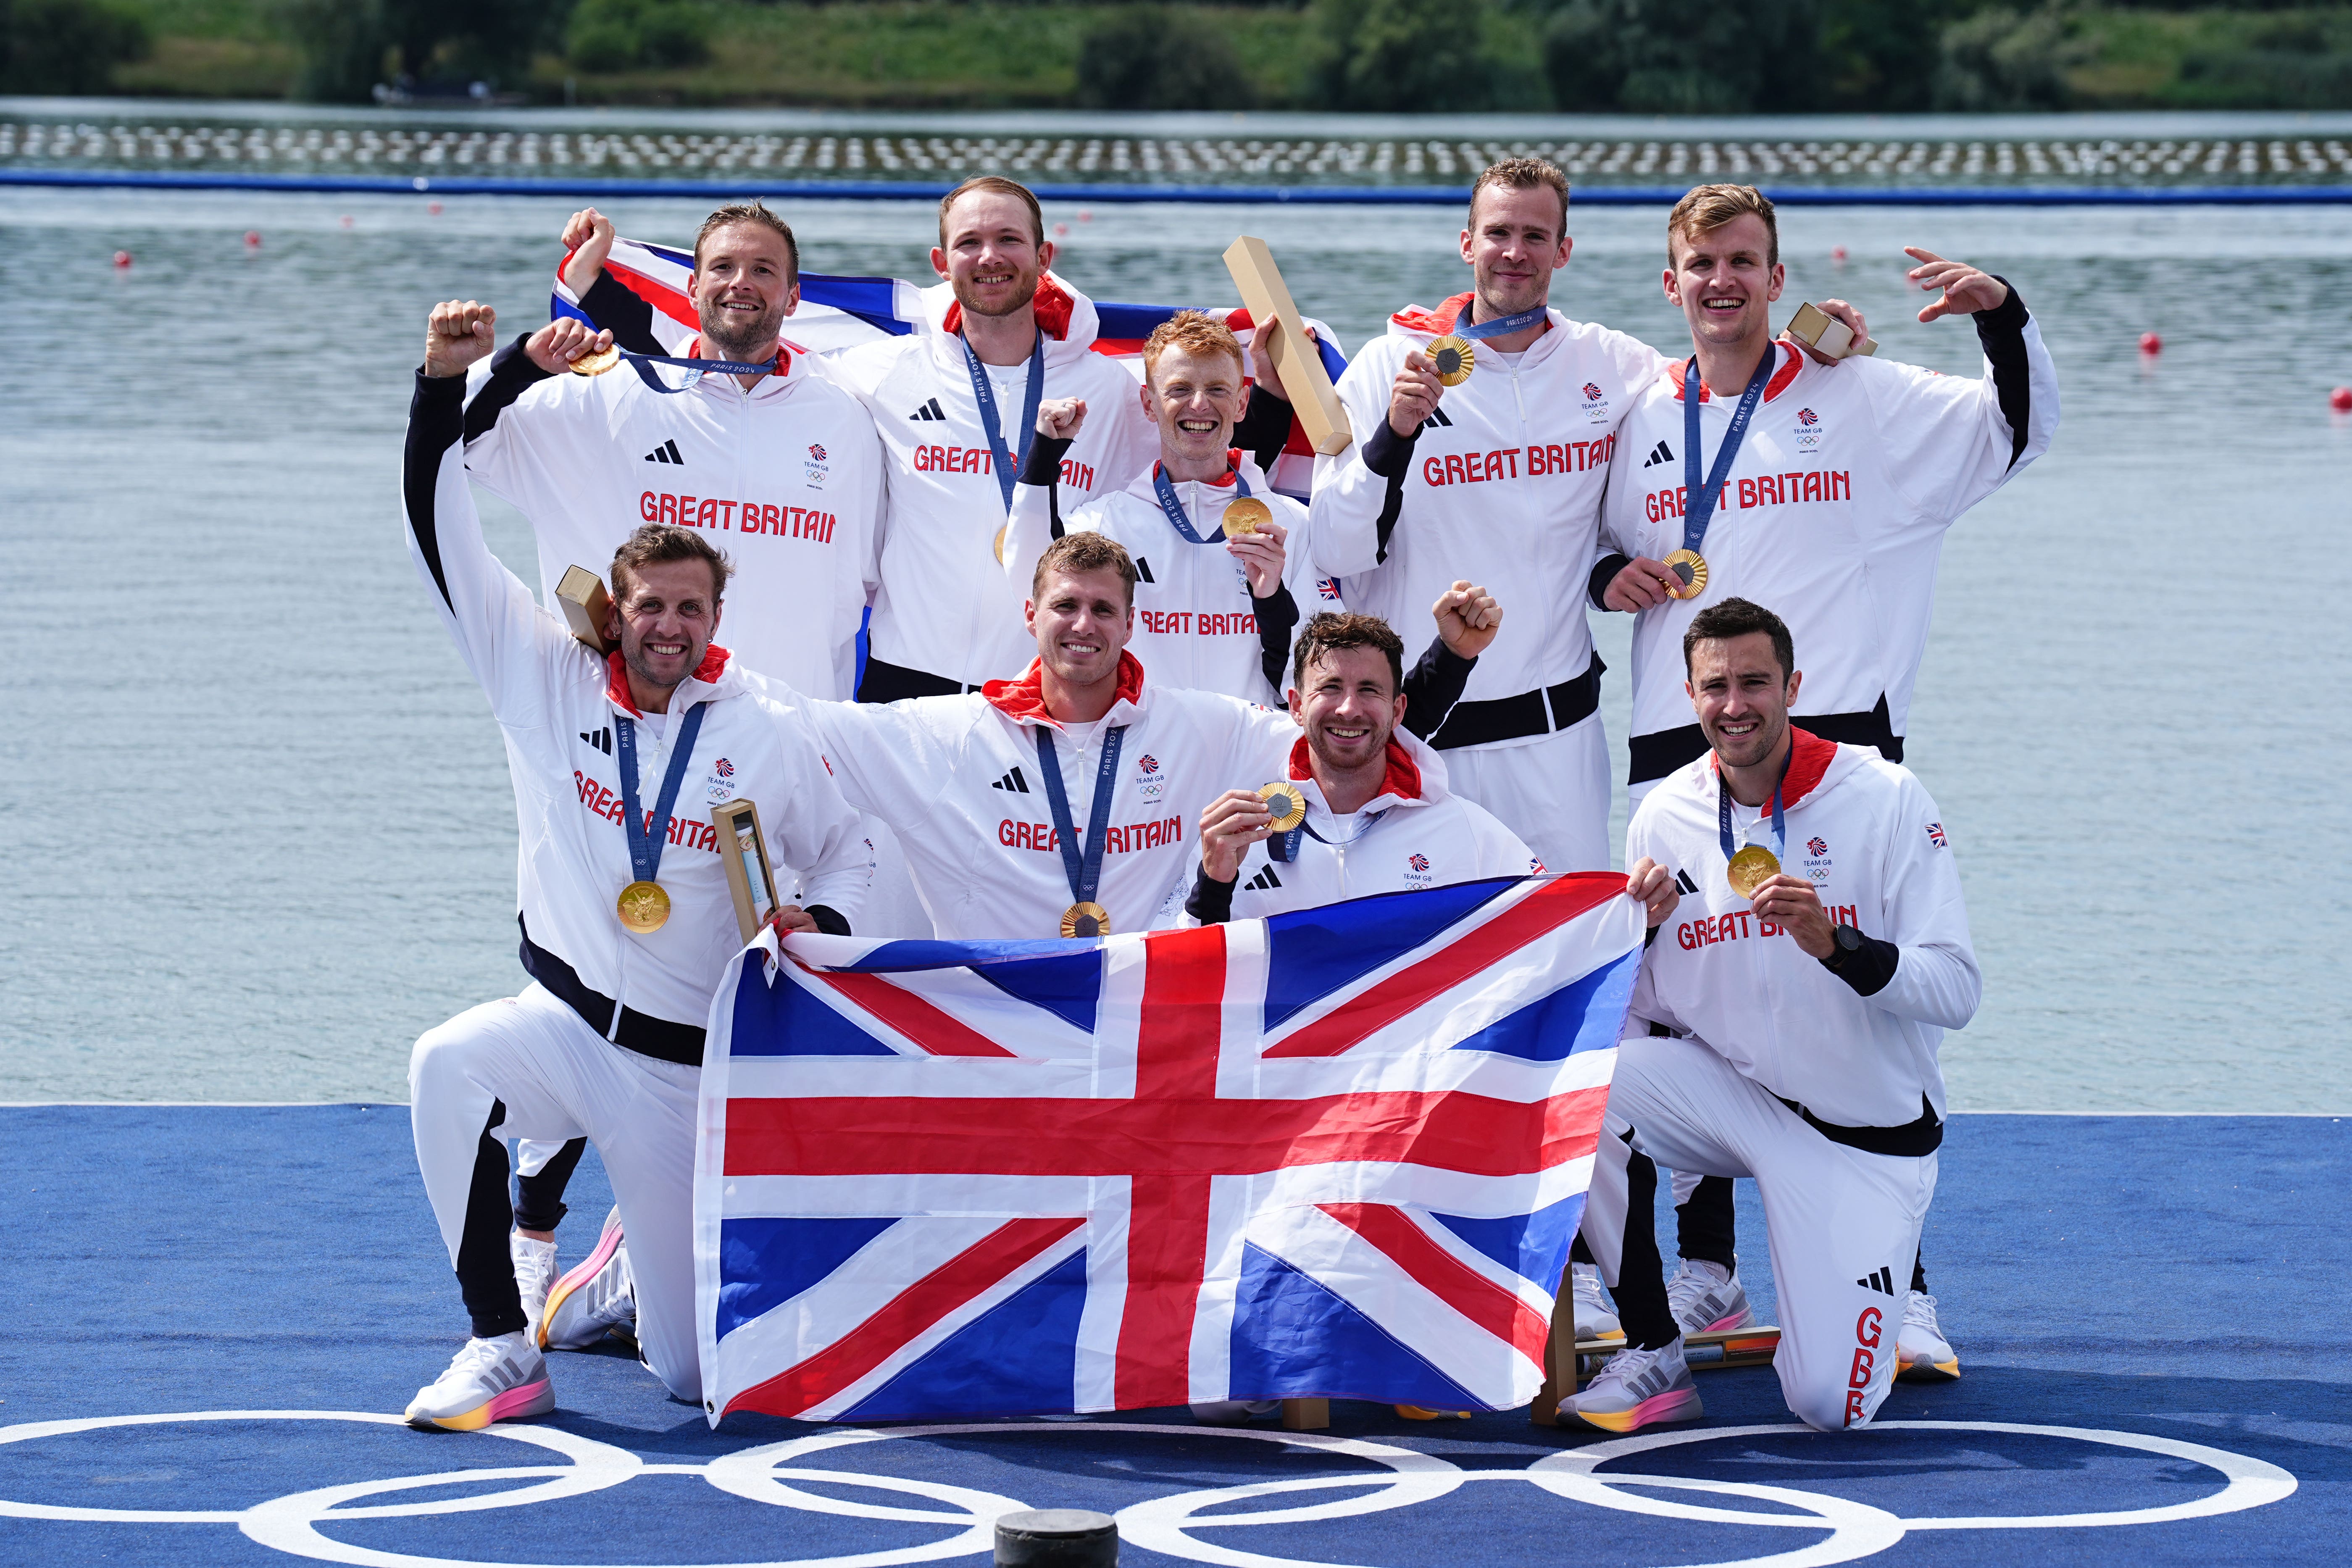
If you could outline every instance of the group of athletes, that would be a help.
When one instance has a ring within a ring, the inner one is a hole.
[[[1136,376],[1099,352],[1095,306],[1056,274],[1036,198],[1009,179],[973,178],[946,196],[915,331],[824,354],[791,342],[801,259],[792,229],[760,204],[719,207],[695,237],[689,343],[607,266],[615,232],[593,208],[568,224],[561,291],[582,310],[500,344],[488,307],[453,300],[432,310],[406,436],[403,489],[412,555],[504,734],[518,808],[522,993],[463,1012],[418,1040],[410,1068],[416,1156],[471,1321],[471,1338],[406,1412],[412,1424],[466,1429],[554,1407],[545,1352],[625,1337],[675,1397],[700,1404],[691,1201],[703,1021],[740,935],[711,805],[756,801],[777,863],[779,930],[958,939],[1087,936],[1233,919],[1481,878],[1608,868],[1611,793],[1589,611],[1634,616],[1628,888],[1650,926],[1571,1278],[1581,1333],[1624,1346],[1560,1413],[1618,1432],[1699,1415],[1684,1336],[1752,1321],[1736,1267],[1730,1179],[1758,1181],[1784,1327],[1776,1363],[1790,1408],[1816,1427],[1865,1425],[1896,1375],[1957,1376],[1917,1257],[1945,1113],[1937,1043],[1973,1014],[1980,987],[1945,826],[1901,757],[1945,528],[2046,447],[2059,415],[2053,372],[2032,316],[2006,280],[1913,248],[1925,320],[1970,316],[1986,365],[1972,381],[1865,356],[1835,358],[1771,331],[1783,280],[1772,205],[1748,186],[1699,186],[1672,210],[1664,286],[1691,334],[1673,355],[1552,308],[1570,253],[1568,182],[1541,160],[1509,159],[1478,176],[1460,243],[1469,289],[1396,314],[1338,383],[1354,440],[1314,463],[1308,500],[1276,490],[1293,416],[1264,337],[1187,310],[1151,333]],[[558,1274],[563,1185],[593,1141],[617,1200],[587,1257]],[[536,533],[540,594],[485,545],[472,482],[511,500]],[[611,590],[600,656],[551,611],[572,565],[601,569]],[[1675,1181],[1681,1265],[1667,1280],[1650,1222],[1659,1167]],[[1266,1401],[1195,1406],[1204,1421],[1269,1415]],[[1822,303],[1860,341],[1860,313]]]

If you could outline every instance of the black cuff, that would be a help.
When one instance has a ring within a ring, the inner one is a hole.
[[[422,413],[445,414],[448,405],[462,404],[467,378],[462,374],[445,377],[429,376],[420,364],[414,374],[415,383],[412,402],[412,418]]]
[[[1062,460],[1073,443],[1073,438],[1053,437],[1039,434],[1034,437],[1017,478],[1017,482],[1038,487],[1049,487],[1057,484]]]
[[[1420,432],[1418,427],[1411,437],[1398,437],[1384,415],[1376,424],[1372,434],[1362,445],[1362,460],[1369,470],[1384,478],[1394,479],[1405,477],[1409,471],[1414,447]]]
[[[614,331],[616,346],[631,352],[660,355],[667,350],[655,334],[655,313],[652,305],[616,280],[609,270],[601,270],[597,279],[579,300],[579,307],[600,329]]]
[[[1862,935],[1860,950],[1849,953],[1834,947],[1832,959],[1821,961],[1823,966],[1849,985],[1860,996],[1869,996],[1883,989],[1894,978],[1900,962],[1900,949],[1895,943]]]
[[[2021,331],[2030,316],[2020,293],[2005,278],[1990,274],[2009,290],[2003,302],[1990,310],[1973,313],[1972,317],[1981,339],[1989,332],[1996,331],[2012,335]]]
[[[849,922],[839,912],[828,906],[813,904],[803,906],[803,911],[813,919],[822,933],[841,936],[847,936],[853,934]]]
[[[1403,687],[1407,701],[1404,727],[1417,738],[1426,741],[1443,723],[1448,712],[1460,699],[1477,660],[1460,657],[1437,637],[1409,671]]]
[[[1286,673],[1292,634],[1300,618],[1299,609],[1286,584],[1278,583],[1273,595],[1262,599],[1252,594],[1253,609],[1261,643],[1261,667],[1269,683],[1278,694],[1284,689],[1284,678]]]
[[[1605,592],[1614,576],[1631,563],[1631,558],[1621,552],[1612,552],[1601,559],[1592,569],[1588,579],[1588,598],[1593,608],[1605,611],[1611,607],[1604,602]]]
[[[1292,404],[1254,383],[1245,413],[1234,430],[1234,443],[1265,468],[1270,468],[1286,447],[1293,419]]]
[[[1203,924],[1223,923],[1231,919],[1233,899],[1238,879],[1222,881],[1211,879],[1203,864],[1196,874],[1193,889],[1186,902],[1186,912]]]

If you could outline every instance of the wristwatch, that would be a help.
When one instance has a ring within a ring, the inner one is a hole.
[[[1857,928],[1850,924],[1840,923],[1834,927],[1832,932],[1832,952],[1822,961],[1832,973],[1840,970],[1847,958],[1862,952],[1865,940]]]

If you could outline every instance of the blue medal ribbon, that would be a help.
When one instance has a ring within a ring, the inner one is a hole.
[[[1465,303],[1451,331],[1451,335],[1475,342],[1517,332],[1548,320],[1548,305],[1539,305],[1530,310],[1494,319],[1482,323],[1474,323],[1470,319],[1475,300]]]
[[[1312,837],[1318,842],[1344,847],[1360,838],[1389,812],[1387,807],[1365,820],[1347,841],[1333,841],[1316,831],[1303,819],[1298,826],[1270,838],[1267,842],[1269,859],[1288,863],[1296,860],[1302,836]]]
[[[625,831],[635,881],[656,882],[671,820],[672,810],[708,704],[698,702],[683,715],[657,798],[654,821],[649,825],[640,810],[635,723],[626,715],[614,715],[616,755],[621,780]]]
[[[1782,795],[1788,771],[1793,761],[1794,742],[1791,736],[1789,752],[1769,801],[1772,849],[1776,861],[1785,861],[1786,828]],[[1727,779],[1722,774],[1718,757],[1719,830],[1721,848],[1727,865],[1737,849],[1732,835],[1732,795]]]
[[[1712,469],[1702,484],[1700,474],[1701,426],[1700,410],[1702,384],[1696,354],[1686,364],[1684,378],[1686,508],[1683,548],[1697,555],[1746,429],[1778,360],[1778,348],[1768,344],[1730,419]]]
[[[1041,723],[1036,728],[1036,746],[1041,772],[1074,904],[1095,902],[1109,826],[1110,805],[1125,726],[1112,727],[1104,738],[1090,815],[1090,829],[1082,853],[1055,751],[1052,726]]]
[[[785,355],[781,348],[775,359],[766,363],[646,354],[619,350],[622,359],[628,363],[648,387],[660,394],[674,395],[695,385],[704,374],[784,374]],[[681,385],[675,387],[667,384],[650,366],[661,364],[685,367],[688,373]]]
[[[1220,542],[1223,537],[1221,528],[1205,538],[1195,531],[1186,510],[1162,465],[1155,463],[1153,473],[1154,489],[1161,509],[1171,523],[1183,537],[1196,544],[1207,544]],[[1245,479],[1236,468],[1234,476],[1238,497],[1246,498],[1253,494]]]
[[[1045,333],[1039,329],[1030,364],[1021,430],[1021,446],[1017,455],[1009,451],[1003,436],[994,392],[987,374],[964,336],[957,334],[965,355],[983,429],[992,449],[993,468],[1003,494],[1006,512],[1011,512],[1016,482],[1034,439],[1045,374]]]

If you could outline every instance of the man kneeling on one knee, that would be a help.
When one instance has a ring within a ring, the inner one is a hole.
[[[1687,688],[1711,752],[1658,784],[1628,826],[1629,890],[1649,906],[1650,938],[1618,1059],[1584,1235],[1613,1291],[1628,1344],[1560,1413],[1616,1432],[1703,1414],[1666,1297],[1652,1226],[1655,1166],[1758,1181],[1784,1329],[1774,1363],[1790,1410],[1820,1430],[1866,1426],[1892,1384],[1904,1283],[1935,1188],[1946,1099],[1937,1055],[1944,1031],[1967,1025],[1981,996],[1958,877],[1937,806],[1912,773],[1870,749],[1822,741],[1789,722],[1802,681],[1787,628],[1770,611],[1734,597],[1703,610],[1684,637]]]

